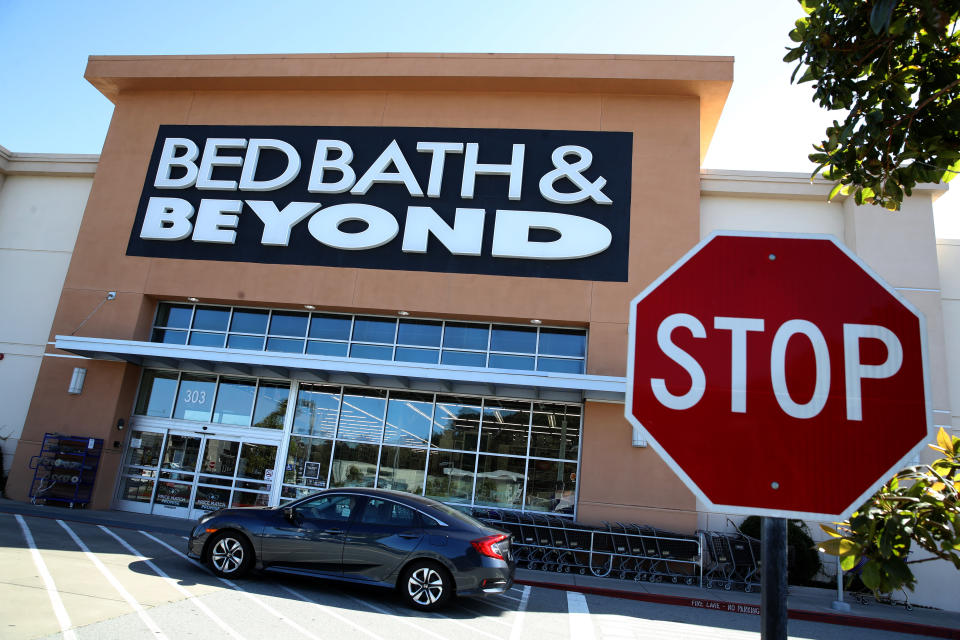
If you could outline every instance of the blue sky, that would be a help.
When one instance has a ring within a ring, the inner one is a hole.
[[[810,102],[810,85],[790,86],[791,67],[781,61],[793,21],[803,13],[793,0],[676,0],[593,0],[589,2],[561,0],[408,1],[354,0],[350,2],[217,0],[146,2],[106,0],[0,0],[0,39],[5,57],[0,69],[0,145],[21,152],[99,153],[113,106],[82,78],[88,55],[135,54],[221,54],[394,51],[399,52],[493,52],[659,54],[735,56],[735,82],[705,163],[706,168],[811,171],[806,156],[833,116]],[[953,193],[938,202],[938,226],[959,238],[960,198]]]

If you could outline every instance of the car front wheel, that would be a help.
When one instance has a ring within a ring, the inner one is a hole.
[[[240,577],[249,572],[254,560],[253,548],[244,535],[234,532],[225,532],[219,534],[212,540],[208,560],[211,569],[218,577],[231,578]]]
[[[445,604],[453,596],[453,582],[448,572],[436,563],[425,561],[411,563],[401,578],[400,587],[400,592],[407,605],[414,609],[421,610],[432,610]]]

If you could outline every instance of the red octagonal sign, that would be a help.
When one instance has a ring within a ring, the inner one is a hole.
[[[707,237],[631,302],[626,418],[646,433],[652,445],[711,511],[815,519],[843,519],[908,460],[919,445],[933,435],[927,365],[925,317],[831,236],[725,233]]]

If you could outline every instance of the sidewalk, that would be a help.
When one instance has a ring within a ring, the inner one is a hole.
[[[711,589],[669,583],[653,583],[519,569],[516,573],[516,583],[545,588],[569,590],[598,595],[680,606],[727,611],[734,615],[759,615],[761,594]],[[788,598],[789,617],[793,619],[938,637],[960,639],[960,613],[916,607],[910,612],[902,606],[884,605],[871,601],[866,605],[860,605],[847,595],[844,600],[851,605],[851,612],[840,613],[830,608],[837,595],[835,590],[790,586]],[[0,498],[0,512],[59,519],[69,521],[143,530],[187,536],[193,528],[194,521],[159,516],[111,510],[104,511],[37,505]]]

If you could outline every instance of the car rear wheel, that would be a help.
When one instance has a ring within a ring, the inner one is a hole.
[[[208,558],[209,565],[214,574],[220,577],[229,578],[240,577],[248,573],[253,565],[254,555],[252,546],[244,535],[231,531],[227,531],[216,535],[212,541]]]
[[[399,585],[401,595],[409,607],[419,610],[431,610],[442,606],[449,601],[453,594],[453,582],[448,572],[437,563],[426,561],[418,561],[413,563],[405,570]]]

